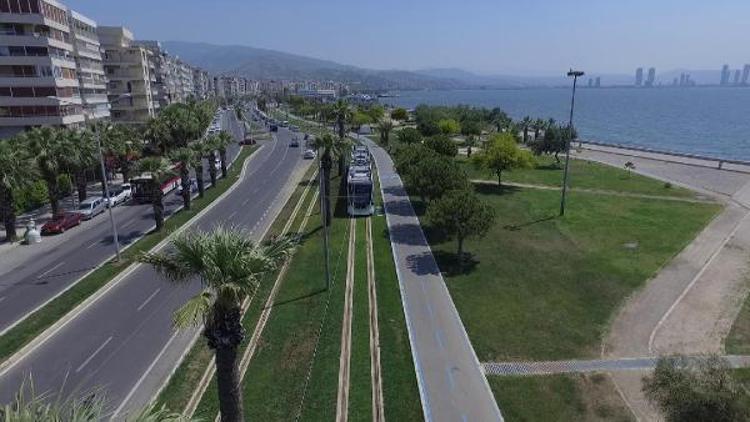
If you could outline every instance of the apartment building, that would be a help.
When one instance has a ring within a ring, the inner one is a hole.
[[[110,107],[107,94],[107,82],[104,69],[96,22],[74,11],[70,11],[70,25],[78,75],[80,93],[84,115],[87,122],[99,119],[106,119],[110,117]]]
[[[0,137],[7,137],[34,126],[64,126],[77,127],[85,123],[85,119],[74,45],[76,38],[71,32],[71,15],[66,6],[53,0],[0,0]]]
[[[214,95],[213,94],[213,80],[206,71],[197,68],[193,68],[193,72],[194,94],[197,99],[202,100]]]
[[[155,116],[159,108],[159,103],[154,97],[154,88],[156,84],[156,71],[150,50],[136,44],[132,32],[126,28],[117,26],[98,26],[97,31],[101,45],[104,52],[104,69],[108,83],[107,88],[109,100],[111,107],[111,117],[113,121],[129,124],[140,124]]]
[[[159,103],[160,110],[175,102],[179,101],[176,84],[174,64],[174,58],[168,55],[159,41],[149,40],[136,41],[136,45],[140,46],[146,49],[151,53],[148,58],[154,71],[154,81],[152,84],[152,95],[155,101]]]

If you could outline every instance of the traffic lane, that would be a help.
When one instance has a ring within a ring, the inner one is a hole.
[[[66,233],[61,236],[70,236],[69,240],[40,256],[33,254],[0,277],[0,300],[5,303],[0,309],[0,333],[4,331],[43,303],[61,292],[77,281],[87,272],[99,265],[114,253],[113,240],[108,216],[106,212],[88,221],[83,222],[82,226]],[[118,230],[119,242],[123,247],[139,239],[153,228],[153,207],[149,204],[124,204],[113,209]],[[165,217],[169,217],[182,206],[182,197],[170,191],[164,198]],[[241,148],[236,142],[228,146],[227,155],[231,163],[238,156]],[[230,119],[223,125],[235,134],[235,140],[241,139],[233,128],[237,121]],[[204,169],[205,177],[208,178],[208,171]]]
[[[79,390],[104,384],[111,388],[107,395],[114,401],[121,400],[129,389],[138,379],[171,336],[171,312],[199,290],[198,284],[177,288],[166,283],[149,267],[141,266],[123,282],[68,325],[42,346],[4,375],[2,381],[2,399],[9,398],[23,379],[23,375],[33,371],[36,384],[40,391],[48,390],[55,391],[64,379],[71,390]],[[227,197],[227,207],[216,207],[201,219],[199,227],[208,228],[218,219],[227,218],[227,213],[237,207],[238,200],[256,180],[248,177],[240,188]],[[286,179],[279,177],[264,183],[265,189],[258,195],[259,201],[268,202],[281,191]],[[261,174],[273,171],[275,164],[273,158],[280,158],[286,152],[279,148],[258,170]],[[242,214],[250,221],[260,219],[264,208],[250,205]],[[140,306],[142,310],[152,308],[158,310],[152,314],[144,317],[135,316]],[[289,156],[291,160],[299,161],[299,157]],[[123,367],[122,362],[129,363]]]

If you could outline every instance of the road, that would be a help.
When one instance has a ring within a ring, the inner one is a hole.
[[[0,300],[3,304],[0,308],[0,334],[37,308],[69,287],[94,268],[114,255],[114,246],[109,219],[106,212],[88,221],[83,222],[81,226],[59,235],[44,238],[41,244],[30,246],[20,246],[6,252],[0,259]],[[123,247],[137,240],[154,227],[153,212],[150,204],[125,204],[117,207],[113,210],[118,230],[120,243]],[[182,198],[173,192],[165,196],[165,215],[169,216],[182,206]],[[239,140],[243,137],[236,119],[231,113],[226,113],[222,126]],[[228,149],[228,158],[233,161],[239,153],[240,147],[233,143]]]
[[[369,147],[377,165],[400,287],[405,315],[425,419],[429,421],[503,421],[502,416],[458,314],[401,180],[393,167],[393,162],[384,150],[365,137],[358,137]]]
[[[26,356],[0,374],[0,403],[9,401],[26,375],[32,373],[37,391],[59,391],[64,382],[66,391],[86,391],[92,388],[104,388],[111,410],[120,409],[119,416],[145,405],[176,365],[197,331],[187,330],[174,334],[171,323],[172,312],[200,290],[197,281],[187,286],[178,287],[168,284],[148,266],[139,266],[118,284]],[[288,147],[290,133],[280,129],[277,142],[267,143],[252,157],[245,176],[236,188],[223,199],[220,205],[211,209],[192,226],[205,230],[217,224],[228,224],[252,231],[257,236],[265,226],[270,225],[289,191],[294,188],[294,175],[299,175],[307,162],[303,161],[299,149]]]

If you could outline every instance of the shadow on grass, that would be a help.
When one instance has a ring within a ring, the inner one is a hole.
[[[479,262],[475,259],[473,254],[466,252],[463,253],[463,264],[459,266],[459,258],[457,253],[438,250],[433,252],[435,258],[442,272],[449,277],[468,274],[474,271]]]
[[[518,231],[523,228],[548,221],[554,220],[557,217],[554,215],[545,217],[519,224],[511,225],[506,225],[502,227],[505,229],[511,231]]]
[[[477,193],[487,195],[505,195],[512,194],[517,192],[521,189],[515,186],[501,185],[492,184],[484,183],[473,184]]]
[[[323,289],[318,289],[306,294],[282,301],[275,302],[270,306],[273,308],[279,307],[288,304],[311,298],[326,292],[328,288],[321,288]]]
[[[562,163],[550,163],[548,164],[539,165],[535,166],[536,170],[555,171],[563,170]]]

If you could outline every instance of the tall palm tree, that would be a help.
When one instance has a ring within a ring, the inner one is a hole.
[[[171,147],[172,141],[170,130],[165,119],[160,116],[158,117],[150,118],[146,123],[143,129],[143,135],[145,140],[148,141],[151,151],[156,154],[166,155]]]
[[[219,154],[220,164],[222,174],[222,178],[227,178],[227,147],[233,143],[235,138],[227,132],[223,130],[219,132],[214,141],[214,145]]]
[[[527,116],[526,116],[521,120],[521,124],[523,131],[523,143],[526,144],[528,139],[528,132],[529,128],[532,123],[532,121],[531,117]]]
[[[116,124],[100,132],[102,147],[106,156],[113,159],[123,177],[124,182],[128,182],[131,176],[135,162],[142,156],[144,146],[139,134],[129,126],[122,124]]]
[[[84,201],[87,196],[87,182],[86,173],[93,168],[99,163],[99,152],[93,134],[87,130],[80,131],[70,130],[65,130],[60,134],[65,140],[68,155],[64,158],[68,167],[72,170],[72,175],[75,182],[79,202]]]
[[[155,230],[159,231],[163,228],[164,220],[164,207],[163,200],[164,194],[161,188],[161,183],[169,176],[173,174],[171,163],[166,158],[158,157],[147,157],[138,161],[136,167],[140,173],[148,173],[151,177],[149,189],[151,193],[151,199],[155,222],[156,226]]]
[[[24,134],[24,140],[35,160],[35,164],[40,175],[45,182],[48,193],[48,198],[53,214],[59,213],[59,203],[60,191],[59,187],[58,176],[64,172],[66,162],[65,158],[67,154],[64,139],[61,135],[60,130],[48,127],[40,127],[32,129]]]
[[[238,367],[238,347],[244,339],[245,331],[241,322],[241,304],[245,296],[253,293],[264,276],[271,271],[287,256],[293,245],[291,238],[283,238],[259,245],[252,242],[247,234],[232,228],[217,227],[211,232],[190,232],[179,235],[173,241],[169,252],[150,253],[139,256],[139,261],[151,265],[170,281],[180,285],[191,284],[196,277],[200,280],[203,289],[174,313],[173,321],[176,328],[205,324],[204,335],[210,348],[214,349],[221,420],[225,422],[244,422],[240,378]]]
[[[204,169],[203,160],[212,150],[205,140],[201,139],[194,142],[190,145],[193,155],[193,163],[192,165],[195,170],[197,185],[200,199],[204,197],[205,190],[204,175]],[[214,169],[214,180],[215,178],[215,167]]]
[[[173,150],[170,154],[170,159],[178,165],[181,182],[182,191],[181,194],[183,201],[184,210],[190,210],[191,206],[191,190],[190,171],[193,167],[195,157],[195,153],[190,147],[183,147]]]
[[[320,137],[316,137],[313,143],[313,147],[320,151],[321,166],[323,171],[323,183],[320,187],[320,194],[323,198],[325,220],[326,225],[330,225],[332,216],[330,200],[330,183],[331,171],[334,159],[339,157],[339,161],[343,160],[349,148],[349,143],[345,140],[335,138],[328,133]]]
[[[539,118],[534,120],[533,124],[534,128],[534,141],[539,140],[539,135],[540,131],[545,129],[546,125],[545,119],[541,119]]]
[[[338,137],[342,139],[346,136],[345,127],[346,123],[352,115],[352,112],[347,102],[343,100],[338,100],[333,106],[332,112],[334,116],[336,121],[337,131]]]
[[[6,235],[6,241],[12,242],[17,239],[16,226],[16,213],[14,201],[14,193],[30,185],[37,178],[36,168],[33,164],[32,160],[26,149],[21,143],[18,138],[12,138],[8,140],[0,140],[0,216],[2,217]]]
[[[378,124],[377,128],[379,135],[380,142],[382,146],[389,150],[389,144],[390,134],[393,129],[393,120],[387,119],[381,119]]]
[[[170,147],[179,148],[187,146],[191,141],[200,137],[203,128],[199,126],[200,121],[198,116],[199,112],[195,101],[188,104],[176,103],[169,106],[160,114],[159,118],[163,119],[168,129],[171,142]]]

